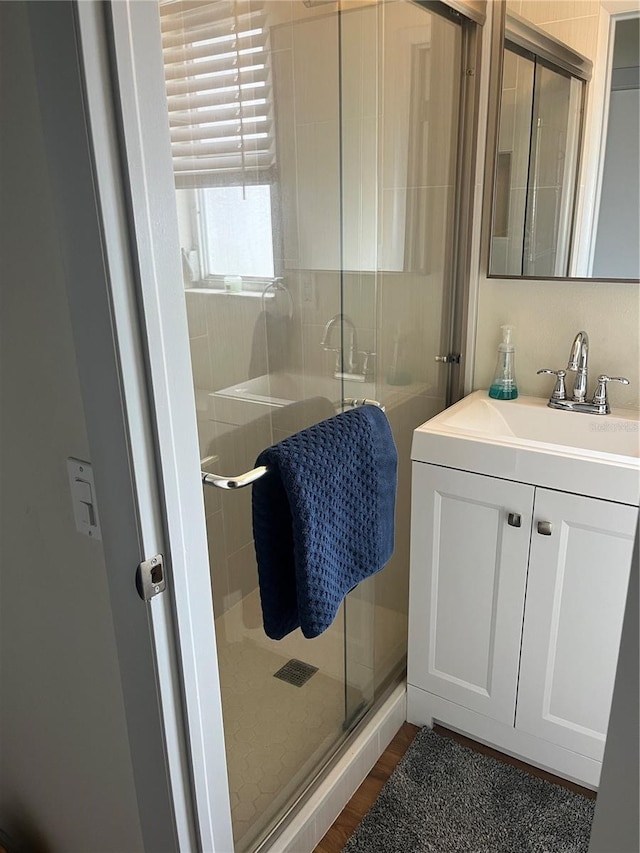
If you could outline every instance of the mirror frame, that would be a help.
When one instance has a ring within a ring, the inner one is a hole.
[[[573,74],[587,80],[586,109],[582,123],[574,220],[573,233],[583,235],[574,239],[582,254],[588,251],[597,223],[596,210],[599,204],[602,169],[603,165],[601,157],[606,137],[606,92],[610,79],[610,68],[616,21],[622,20],[638,9],[637,0],[602,0],[598,31],[599,43],[604,30],[608,35],[608,48],[605,55],[594,63],[591,79],[576,73],[579,66],[577,59],[586,62],[583,73],[590,74],[590,62],[549,36],[540,40],[565,48]],[[488,279],[522,281],[581,281],[586,283],[605,282],[640,285],[640,279],[584,276],[546,277],[490,274],[490,262],[497,156],[507,12],[505,0],[495,0],[492,4],[489,67],[489,88],[485,161],[485,181],[482,211],[481,244],[481,274]],[[587,209],[588,198],[595,198],[596,202]],[[562,68],[556,53],[551,60]],[[593,159],[594,166],[586,168],[587,159]],[[591,131],[597,123],[601,126],[596,134]]]

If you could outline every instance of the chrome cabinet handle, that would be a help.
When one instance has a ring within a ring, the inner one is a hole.
[[[507,521],[509,525],[513,527],[520,528],[521,526],[521,516],[519,513],[509,512]]]
[[[547,521],[537,521],[537,529],[538,533],[542,535],[549,536],[552,534],[552,523]]]

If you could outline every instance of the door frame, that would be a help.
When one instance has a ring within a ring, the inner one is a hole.
[[[155,531],[158,538],[163,528],[168,574],[168,600],[172,613],[163,620],[160,609],[151,607],[157,665],[165,671],[172,667],[176,677],[160,685],[160,697],[167,727],[167,742],[173,746],[174,762],[170,769],[172,783],[180,785],[179,814],[185,845],[194,828],[199,850],[226,851],[233,848],[230,804],[202,481],[188,330],[178,238],[178,228],[163,71],[160,24],[156,3],[117,0],[101,6],[106,14],[112,77],[96,79],[94,97],[111,82],[117,102],[112,114],[112,132],[118,125],[122,176],[128,198],[112,228],[123,225],[128,215],[130,250],[135,257],[130,283],[139,300],[138,327],[145,364],[154,435],[141,446],[135,474],[151,481],[157,476],[160,504]],[[94,52],[89,46],[83,56],[88,81],[95,73]],[[140,496],[143,507],[153,502],[151,490]],[[81,35],[85,2],[78,4]],[[99,128],[93,144],[100,147],[102,138]],[[114,179],[114,169],[103,176],[105,182]],[[150,447],[155,448],[155,458],[149,458]],[[126,399],[136,399],[132,388]]]
[[[108,5],[97,0],[49,2],[28,3],[30,24],[61,246],[67,271],[67,291],[98,500],[138,808],[145,851],[230,851],[233,845],[222,714],[196,421],[179,250],[170,240],[177,233],[171,165],[168,136],[157,97],[164,97],[162,72],[159,91],[149,90],[143,71],[150,57],[162,64],[156,4],[125,1]],[[137,564],[158,553],[164,554],[167,589],[144,603],[135,590]],[[150,49],[144,57],[133,55],[131,32],[136,28]]]

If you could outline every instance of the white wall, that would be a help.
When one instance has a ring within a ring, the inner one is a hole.
[[[11,834],[29,836],[29,849],[87,853],[94,851],[137,851],[142,847],[102,545],[74,532],[65,465],[67,456],[88,457],[88,447],[45,157],[24,2],[0,3],[2,84],[3,137],[1,226],[3,262],[0,317],[1,419],[1,575],[2,685],[0,713],[0,827]]]
[[[577,331],[585,328],[590,338],[590,394],[599,373],[628,377],[630,385],[611,384],[608,390],[613,407],[637,408],[640,404],[640,289],[637,284],[594,281],[536,281],[512,279],[488,279],[481,277],[478,298],[478,318],[474,388],[488,388],[492,378],[500,335],[500,325],[507,323],[515,325],[516,373],[520,394],[548,397],[553,387],[552,377],[535,375],[539,368],[566,368],[571,343]]]

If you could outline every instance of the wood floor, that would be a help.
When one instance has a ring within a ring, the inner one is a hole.
[[[341,853],[347,841],[378,796],[384,785],[418,733],[419,727],[405,722],[374,767],[315,849],[314,853]],[[534,767],[440,726],[436,725],[433,730],[443,736],[450,737],[463,745],[508,764],[515,766],[537,777],[562,786],[591,799],[595,799],[597,793],[581,786]]]
[[[414,739],[420,727],[405,722],[380,758],[334,823],[316,848],[314,853],[340,853],[350,836],[376,799],[386,782]]]

